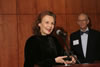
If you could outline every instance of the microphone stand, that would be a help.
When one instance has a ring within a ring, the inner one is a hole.
[[[62,35],[62,38],[65,44],[67,51],[66,51],[68,58],[64,59],[66,60],[70,60],[68,61],[72,60],[70,57],[70,55],[72,55],[74,59],[79,63],[77,64],[82,64],[80,62],[75,56],[72,51],[70,51],[69,47],[67,45],[66,40],[66,36]]]

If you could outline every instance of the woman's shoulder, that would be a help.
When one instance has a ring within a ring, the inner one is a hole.
[[[32,44],[39,44],[39,41],[38,36],[33,35],[29,37],[26,41],[26,45],[29,46],[29,45],[32,46],[37,46]]]
[[[37,41],[38,40],[38,36],[34,35],[30,36],[27,40],[28,41]]]
[[[38,41],[37,36],[33,35],[31,36],[26,40],[25,47],[28,48],[36,48],[40,45],[38,45],[39,43],[39,39]]]

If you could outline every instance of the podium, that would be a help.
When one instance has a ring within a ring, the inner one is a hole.
[[[74,64],[69,66],[61,65],[55,65],[52,67],[100,67],[100,62],[95,62],[97,63],[89,64]],[[37,65],[36,65],[33,67],[41,67]]]
[[[55,67],[100,67],[100,63],[97,63],[93,64],[75,64],[70,66],[58,65],[52,66]]]

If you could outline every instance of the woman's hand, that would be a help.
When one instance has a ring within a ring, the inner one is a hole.
[[[75,64],[76,62],[76,61],[73,56],[71,56],[69,57],[73,60],[70,61],[66,60],[63,59],[68,57],[66,56],[62,56],[55,58],[56,63],[60,63],[69,64]]]
[[[75,64],[76,62],[77,57],[75,55],[76,59],[72,56],[71,55],[72,60],[72,64]]]
[[[66,64],[66,61],[62,58],[67,58],[67,56],[60,56],[55,58],[56,63],[62,63]]]
[[[75,64],[76,62],[75,58],[72,56],[69,57],[73,60],[69,61],[66,61],[66,64]]]

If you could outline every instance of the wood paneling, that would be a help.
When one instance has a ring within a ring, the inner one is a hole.
[[[100,15],[97,15],[96,17],[97,21],[96,24],[94,20],[94,22],[96,29],[100,31]]]
[[[52,11],[52,6],[51,8],[52,4],[51,5],[52,1],[51,3],[52,0],[36,0],[37,2],[36,1],[37,6],[36,4],[37,8],[37,12],[39,13],[43,11],[48,10]]]
[[[96,29],[97,29],[97,25],[98,27],[97,22],[96,14],[91,14],[93,15],[89,14],[87,15],[89,15],[91,28]]]
[[[51,3],[53,11],[54,12],[57,14],[65,14],[66,13],[65,8],[66,6],[65,5],[66,1],[65,3],[66,0],[58,0],[60,1],[56,0],[51,0]]]
[[[17,13],[20,14],[36,14],[36,0],[17,0]]]
[[[32,35],[32,29],[34,18],[34,16],[30,15],[19,15],[18,18],[18,33],[19,47],[19,66],[22,67],[23,67],[24,61],[24,48],[26,40]]]
[[[69,34],[76,31],[78,28],[79,30],[79,26],[77,24],[77,15],[67,15],[67,23],[70,23],[68,24],[69,26],[69,32],[68,30]]]
[[[17,35],[17,31],[15,30],[17,30],[16,15],[11,16],[13,15],[3,15],[5,16],[1,15],[0,16],[0,22],[3,22],[1,23],[0,24],[0,54],[1,52],[0,57],[0,67],[18,67],[18,59],[19,61],[18,56],[18,46]]]
[[[0,14],[16,14],[16,0],[0,0]]]
[[[66,29],[66,16],[64,15],[57,15],[56,20],[56,26],[58,27],[62,27],[65,31]]]
[[[24,61],[24,48],[26,40],[32,35],[32,24],[35,20],[36,16],[41,12],[47,10],[53,11],[57,16],[57,19],[56,26],[59,27],[63,28],[68,34],[68,42],[69,40],[69,35],[73,32],[79,29],[79,26],[77,24],[77,15],[82,12],[84,12],[88,14],[91,20],[92,28],[93,28],[100,31],[100,21],[99,23],[100,15],[100,0],[0,0],[0,54],[1,52],[0,59],[0,67],[23,67]],[[69,42],[68,43],[69,45]]]
[[[96,5],[97,13],[99,13],[100,15],[100,0],[96,0]]]
[[[82,0],[83,6],[83,11],[86,13],[90,13],[88,14],[92,13],[90,14],[96,14],[96,0]]]
[[[69,14],[76,14],[82,12],[83,8],[82,7],[82,2],[81,1],[83,0],[66,0],[66,13]]]

